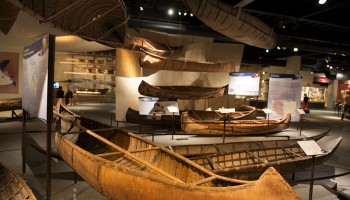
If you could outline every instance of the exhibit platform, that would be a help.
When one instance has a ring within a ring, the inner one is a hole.
[[[332,176],[336,174],[340,174],[350,170],[350,160],[348,157],[350,153],[350,121],[348,118],[341,121],[338,115],[334,110],[322,109],[311,109],[310,114],[305,114],[302,126],[302,131],[298,130],[298,122],[292,122],[287,130],[267,137],[265,135],[250,137],[226,137],[225,142],[279,139],[288,137],[306,137],[318,134],[331,128],[331,132],[320,141],[330,140],[342,136],[343,140],[334,155],[327,161],[324,164],[315,166],[314,178],[321,177]],[[23,177],[38,199],[45,199],[46,193],[46,155],[38,151],[31,145],[26,145],[26,149],[25,154],[27,158],[26,171],[23,175],[22,160],[22,118],[18,117],[13,117],[11,111],[0,112],[0,161],[8,166]],[[51,199],[59,200],[62,199],[90,199],[97,200],[106,198],[88,185],[85,181],[75,175],[75,173],[62,161],[52,157],[51,162]],[[171,129],[148,126],[141,126],[128,124],[127,129],[157,143],[165,146],[169,146],[190,144],[219,143],[223,141],[223,137],[200,137],[193,135],[187,135],[178,130],[172,131]],[[342,177],[329,178],[314,182],[313,191],[313,199],[323,200],[330,199],[339,199],[350,196],[350,175],[340,176]],[[75,106],[71,106],[70,108],[85,117],[97,120],[115,126],[117,124],[114,119],[115,111],[115,104],[111,103],[84,103],[80,102]],[[34,143],[46,149],[46,124],[38,119],[29,119],[27,122],[27,144]],[[311,169],[306,169],[303,171],[296,173],[292,181],[292,174],[284,175],[285,178],[302,199],[309,199],[309,194],[310,182],[300,182],[298,181],[311,178]],[[55,151],[55,146],[52,133],[52,150]],[[21,110],[16,110],[17,115],[21,116]],[[337,187],[338,195],[333,188]]]

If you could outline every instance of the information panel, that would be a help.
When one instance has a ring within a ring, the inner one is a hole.
[[[141,97],[139,98],[140,110],[140,115],[154,115],[152,114],[159,115],[179,115],[178,103],[176,99],[161,98],[151,97]],[[177,111],[178,112],[173,112],[173,111]]]
[[[232,95],[253,96],[259,96],[260,77],[260,73],[240,72],[232,72],[234,73],[230,73],[229,82],[228,94]]]

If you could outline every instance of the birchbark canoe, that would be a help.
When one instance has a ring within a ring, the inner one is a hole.
[[[264,148],[263,149],[247,150],[238,151],[230,153],[216,154],[194,157],[190,158],[193,162],[219,175],[231,178],[248,180],[252,180],[261,175],[268,167],[273,167],[281,174],[286,174],[304,170],[311,167],[313,161],[312,156],[308,156],[299,145],[295,145],[288,147]],[[321,164],[330,158],[334,153],[342,140],[342,136],[338,138],[324,142],[318,142],[318,144],[324,152],[324,154],[316,155],[314,159],[314,165]]]
[[[173,121],[173,117],[169,115],[163,115],[161,116],[161,120],[153,121],[155,120],[150,119],[145,115],[141,115],[140,116],[139,111],[133,109],[129,107],[126,113],[125,117],[127,122],[129,123],[147,125],[158,125],[162,126],[167,125],[172,125]],[[242,120],[245,119],[255,119],[257,114],[257,110],[255,107],[249,106],[237,106],[235,108],[237,112],[230,113],[230,117],[232,117],[237,120],[238,119]],[[223,115],[215,111],[188,110],[189,115],[193,118],[199,120],[219,120],[222,116]],[[180,117],[179,115],[175,115],[174,123],[177,125],[180,125]],[[180,113],[184,112],[186,111],[180,111]]]
[[[100,193],[112,199],[135,200],[165,200],[219,199],[223,200],[242,199],[270,199],[300,199],[293,189],[278,173],[274,168],[269,168],[258,180],[252,181],[238,180],[219,176],[160,145],[153,143],[146,139],[129,132],[103,124],[99,122],[72,114],[59,108],[60,112],[54,111],[61,121],[61,131],[56,131],[55,140],[57,148],[63,159],[74,170],[88,183]],[[75,141],[71,141],[72,135],[77,136]],[[67,129],[74,132],[61,132]]]
[[[1,162],[0,165],[0,199],[5,200],[5,199],[10,200],[22,200],[26,199],[31,200],[35,200],[37,199],[25,181],[17,174],[11,169],[3,164]]]
[[[273,49],[276,45],[276,36],[272,28],[265,23],[254,16],[250,14],[243,9],[239,7],[235,7],[227,4],[218,0],[184,0],[185,4],[188,9],[200,20],[208,26],[214,30],[234,40],[253,46],[265,49]]]
[[[188,112],[183,112],[181,115],[181,128],[184,133],[200,135],[217,136],[225,134],[226,136],[243,135],[258,135],[270,133],[276,133],[288,128],[291,120],[291,115],[288,113],[284,118],[274,119],[269,119],[241,120],[237,120],[227,121],[226,124],[222,121],[214,120],[195,120],[189,116]]]
[[[270,138],[272,139],[250,141],[234,142],[223,143],[205,144],[180,145],[172,146],[166,146],[171,150],[185,157],[191,157],[208,155],[213,154],[218,154],[223,153],[221,154],[243,151],[257,150],[271,148],[280,148],[293,146],[297,145],[297,141],[306,140],[313,140],[317,141],[327,135],[332,129],[327,130],[313,136],[309,137],[292,137],[284,139],[278,139]]]
[[[13,98],[9,99],[0,99],[0,111],[8,111],[13,110],[22,109],[22,99],[20,98]]]
[[[172,98],[190,100],[203,99],[212,98],[216,97],[223,96],[227,90],[227,86],[219,87],[210,87],[188,86],[153,86],[142,80],[138,88],[139,93],[142,95],[154,97],[165,98]]]
[[[201,72],[235,72],[235,61],[227,62],[200,62],[192,61],[185,59],[179,59],[167,57],[160,56],[152,53],[141,50],[140,53],[140,63],[143,68],[146,68],[160,70],[182,71]]]

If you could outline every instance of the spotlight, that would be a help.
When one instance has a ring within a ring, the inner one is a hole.
[[[326,3],[327,0],[319,0],[319,4],[321,4],[321,5]]]
[[[140,10],[143,11],[143,7],[141,6],[140,5]]]
[[[169,15],[173,15],[174,14],[174,10],[173,9],[169,9],[168,12]]]
[[[182,14],[179,10],[178,13],[178,15],[181,15]]]
[[[277,45],[277,49],[280,50],[282,48],[278,46]]]
[[[184,16],[187,16],[187,12],[184,12]]]
[[[190,13],[190,16],[193,17],[193,15],[194,14]]]
[[[266,49],[265,52],[268,53],[269,53],[269,49]]]
[[[299,49],[295,47],[293,50],[295,52],[299,51],[297,50]]]

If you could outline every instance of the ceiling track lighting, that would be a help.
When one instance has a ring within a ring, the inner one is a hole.
[[[327,0],[319,0],[319,4],[321,4],[321,5],[326,3]]]

